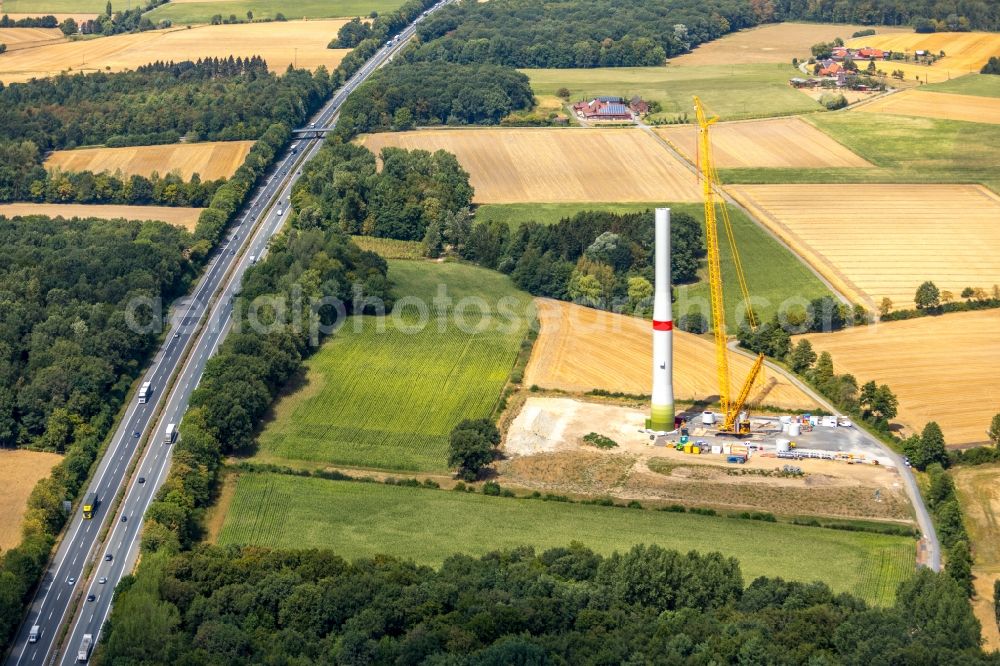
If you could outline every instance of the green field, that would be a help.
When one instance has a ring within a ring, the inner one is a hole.
[[[418,241],[408,241],[360,235],[353,235],[350,239],[363,250],[374,252],[387,259],[420,259],[424,256],[422,243]]]
[[[807,266],[739,210],[731,209],[730,213],[734,232],[751,295],[763,299],[754,309],[766,320],[770,318],[780,304],[789,297],[811,299],[829,295],[829,291]],[[704,222],[703,205],[690,203],[642,204],[493,204],[480,206],[476,211],[476,220],[504,220],[514,227],[531,220],[550,225],[583,210],[607,210],[620,213],[642,211],[659,206],[669,206],[676,212],[685,212]],[[733,331],[743,311],[729,244],[722,240],[721,255],[728,327]],[[698,283],[678,287],[678,299],[674,306],[674,315],[676,319],[688,312],[689,307],[708,316],[710,309],[708,305],[710,297],[707,283],[704,279]]]
[[[220,14],[226,17],[233,14],[240,18],[245,18],[247,11],[252,11],[256,19],[274,18],[277,13],[283,13],[288,20],[307,18],[328,18],[366,16],[373,11],[384,12],[396,9],[403,4],[403,0],[217,0],[205,2],[169,3],[154,10],[147,15],[154,23],[167,18],[175,23],[209,23],[213,15]]]
[[[530,544],[539,549],[568,545],[573,539],[603,554],[625,550],[637,543],[654,543],[683,552],[716,550],[740,559],[746,582],[763,575],[803,581],[822,580],[836,591],[852,592],[871,602],[886,605],[891,603],[897,584],[914,571],[914,541],[907,538],[765,522],[654,511],[494,497],[450,491],[298,477],[276,474],[242,473],[238,479],[236,493],[219,536],[220,544],[255,544],[279,548],[331,547],[340,556],[350,559],[384,553],[435,566],[455,551],[478,555],[492,550]]]
[[[353,317],[307,361],[304,381],[297,391],[278,400],[274,414],[260,434],[256,461],[309,466],[336,465],[410,471],[446,469],[448,433],[462,418],[488,417],[496,405],[530,323],[530,296],[514,289],[506,275],[464,264],[415,261],[390,261],[389,277],[396,283],[396,297],[416,297],[430,308],[429,320],[422,330],[411,332],[406,327],[418,328],[415,307],[396,308],[390,317]],[[433,301],[441,285],[454,303],[440,319]],[[481,321],[475,299],[491,309],[491,320],[481,333],[472,330]],[[462,298],[473,305],[465,311],[465,332],[458,316]],[[502,297],[517,321],[505,313]]]
[[[982,183],[1000,193],[1000,125],[937,119],[850,112],[812,115],[808,121],[875,165],[875,169],[768,169],[719,169],[720,178],[727,183]]]
[[[0,13],[21,13],[37,15],[52,13],[68,13],[72,14],[87,13],[104,13],[106,8],[107,0],[3,0]],[[126,0],[112,0],[112,8],[116,11],[139,5],[139,0],[135,0],[130,3]]]
[[[662,112],[651,117],[671,119],[685,113],[693,120],[693,96],[698,95],[712,113],[726,120],[787,115],[821,110],[821,106],[810,97],[788,86],[788,79],[800,73],[789,64],[738,64],[730,66],[654,67],[575,69],[524,69],[536,95],[552,96],[561,87],[569,88],[571,101],[602,95],[640,96],[645,100],[661,102]]]
[[[990,97],[1000,97],[1000,76],[977,74],[970,74],[945,82],[923,86],[919,89],[926,91]]]

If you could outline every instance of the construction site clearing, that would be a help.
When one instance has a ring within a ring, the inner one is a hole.
[[[687,414],[687,434],[650,435],[642,427],[647,415],[642,407],[564,397],[530,396],[512,421],[504,440],[506,459],[497,466],[501,482],[547,492],[589,496],[601,496],[735,510],[754,510],[786,515],[912,522],[911,509],[893,459],[843,418],[827,417],[825,427],[823,417],[785,416],[752,416],[751,435],[737,438],[717,434],[719,414],[713,414],[715,425],[702,424],[703,411]],[[617,446],[600,449],[583,441],[592,431],[611,439]]]

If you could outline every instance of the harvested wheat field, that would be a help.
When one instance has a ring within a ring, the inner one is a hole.
[[[435,151],[441,149],[454,153],[461,164],[470,174],[475,191],[474,202],[479,203],[641,202],[658,201],[691,202],[702,200],[694,176],[687,167],[673,157],[646,132],[640,129],[447,129],[366,135],[358,140],[377,154],[385,146]]]
[[[899,398],[899,413],[896,420],[910,432],[919,431],[930,420],[938,421],[950,446],[987,442],[986,430],[1000,402],[1000,310],[984,310],[892,322],[827,334],[807,336],[817,351],[829,351],[832,355],[836,372],[851,372],[861,381],[873,380],[888,384]]]
[[[1000,124],[1000,98],[932,92],[912,89],[882,97],[859,107],[857,111],[862,112],[939,118],[973,122]]]
[[[46,453],[24,450],[14,450],[0,449],[0,505],[5,508],[4,520],[0,521],[0,552],[15,546],[20,542],[21,534],[20,528],[27,509],[27,500],[35,484],[41,479],[49,475],[53,467],[61,461],[62,457],[53,453]]]
[[[6,44],[8,53],[19,49],[35,47],[43,44],[65,42],[66,38],[58,28],[0,28],[0,43]]]
[[[229,141],[114,148],[93,148],[59,151],[52,152],[45,162],[46,169],[73,172],[83,171],[121,173],[126,176],[136,175],[149,176],[155,171],[161,175],[176,172],[185,180],[189,180],[194,173],[198,173],[203,181],[229,177],[241,166],[254,142],[250,141]]]
[[[729,65],[733,63],[790,63],[793,57],[804,59],[810,55],[810,47],[819,42],[830,42],[838,36],[846,40],[855,32],[866,28],[859,25],[800,23],[776,23],[737,32],[697,47],[690,53],[669,60],[671,65],[685,66],[704,65]],[[890,34],[909,31],[909,28],[878,27],[879,34]]]
[[[74,217],[87,218],[141,220],[158,220],[190,230],[194,229],[202,208],[167,207],[157,206],[102,205],[68,204],[10,203],[0,205],[0,215],[8,217],[34,215],[40,215],[70,219]]]
[[[539,297],[535,301],[541,328],[525,373],[525,384],[583,393],[596,388],[635,394],[649,394],[652,362],[650,321]],[[714,346],[706,339],[680,331],[674,331],[674,389],[676,398],[682,400],[717,399]],[[817,405],[797,388],[782,381],[772,381],[769,374],[762,387],[752,397],[758,403],[791,409],[812,409]],[[731,357],[731,371],[734,378],[744,378],[750,369],[750,358],[734,353]]]
[[[978,72],[991,56],[1000,55],[1000,33],[972,32],[949,32],[922,34],[907,30],[890,33],[879,29],[880,34],[848,40],[846,44],[852,47],[870,46],[886,50],[907,52],[911,55],[917,50],[925,50],[936,55],[943,51],[945,56],[932,65],[927,66],[910,63],[883,62],[877,63],[878,68],[890,72],[894,69],[903,69],[909,80],[919,73],[922,81],[939,82],[971,72]]]
[[[874,310],[884,297],[889,297],[898,309],[913,307],[913,297],[918,286],[927,279],[956,296],[966,287],[989,289],[1000,280],[1000,197],[980,185],[753,185],[728,186],[726,190],[853,302],[863,303]]]
[[[1000,638],[993,608],[993,581],[1000,578],[1000,477],[1000,466],[994,465],[955,468],[952,472],[964,515],[964,521],[971,538],[971,545],[974,562],[973,569],[976,597],[973,601],[973,608],[982,626],[982,633],[986,650],[1000,650]]]
[[[327,45],[338,31],[344,20],[317,20],[313,21],[279,22],[227,25],[211,25],[119,35],[92,40],[59,43],[5,54],[0,60],[0,78],[5,84],[53,75],[66,70],[89,72],[98,70],[121,71],[160,60],[173,61],[211,57],[263,56],[272,72],[282,72],[294,61],[298,67],[313,68],[324,65],[330,70],[336,67],[349,49],[328,49]]]
[[[742,122],[720,123],[713,126],[711,132],[715,165],[719,168],[776,167],[797,167],[818,168],[825,167],[864,168],[872,165],[808,123],[794,117]],[[655,129],[657,133],[664,137],[692,162],[697,160],[698,129],[693,125],[679,125]]]

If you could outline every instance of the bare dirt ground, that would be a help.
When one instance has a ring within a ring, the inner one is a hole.
[[[1000,466],[994,465],[958,468],[953,473],[965,519],[965,523],[971,537],[974,562],[973,572],[976,597],[973,601],[974,610],[983,627],[983,635],[986,649],[995,650],[1000,649],[1000,637],[993,609],[993,582],[1000,577],[1000,507]]]
[[[36,483],[41,479],[49,475],[53,467],[61,461],[62,457],[56,454],[22,450],[14,450],[0,449],[0,506],[5,507],[4,519],[0,523],[0,551],[15,547],[21,541],[21,525],[27,510],[26,502]]]
[[[646,414],[642,409],[614,404],[585,402],[573,398],[530,396],[506,433],[504,452],[509,457],[498,465],[500,480],[541,491],[709,506],[734,510],[762,510],[781,514],[810,515],[844,518],[911,521],[909,506],[897,472],[891,468],[815,460],[794,461],[805,473],[799,478],[778,475],[788,461],[762,455],[753,456],[744,466],[727,465],[722,455],[687,455],[668,447],[654,447],[646,434],[639,432]],[[619,447],[600,450],[583,443],[582,438],[592,430],[613,439]]]

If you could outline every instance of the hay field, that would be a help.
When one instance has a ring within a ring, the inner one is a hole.
[[[831,352],[836,372],[850,372],[863,381],[871,379],[889,385],[899,398],[899,414],[896,420],[912,431],[920,430],[930,420],[940,423],[948,445],[963,445],[987,441],[986,430],[1000,403],[1000,346],[997,342],[1000,328],[1000,310],[983,310],[893,322],[832,333],[806,336],[817,350]]]
[[[203,181],[229,177],[242,165],[254,141],[228,141],[113,148],[93,148],[59,151],[52,152],[45,162],[47,170],[109,172],[121,171],[126,176],[136,175],[149,176],[155,171],[162,176],[172,172],[178,172],[184,180],[189,180],[194,173],[198,173]]]
[[[164,20],[171,20],[175,25],[184,24],[208,23],[213,15],[220,14],[227,16],[234,14],[239,18],[245,17],[247,11],[252,10],[255,19],[274,19],[278,13],[284,14],[288,20],[323,18],[337,18],[359,16],[364,17],[375,11],[382,15],[398,8],[403,4],[403,0],[181,0],[174,0],[156,8],[146,15],[155,23]]]
[[[851,300],[875,308],[883,297],[889,297],[898,308],[912,308],[915,290],[924,280],[932,280],[942,290],[949,290],[957,296],[965,286],[989,288],[1000,279],[1000,197],[980,185],[828,185],[743,185],[726,187],[729,192]]]
[[[848,40],[853,33],[871,26],[839,24],[792,23],[777,23],[762,26],[729,34],[717,40],[701,45],[691,52],[671,59],[670,64],[678,66],[717,65],[728,65],[734,63],[788,63],[795,57],[803,59],[809,56],[811,46],[819,42],[829,42],[838,37]],[[909,28],[891,27],[878,27],[879,34],[892,34],[909,31]]]
[[[451,129],[375,134],[361,137],[359,141],[377,154],[385,146],[397,146],[409,149],[444,150],[454,153],[463,167],[470,173],[475,203],[598,202],[700,201],[700,195],[694,175],[642,129]]]
[[[525,372],[525,384],[584,393],[596,388],[641,395],[649,393],[652,362],[650,321],[537,297],[536,303],[541,329]],[[707,339],[677,330],[674,335],[674,397],[683,400],[718,399],[713,343]],[[766,380],[752,397],[760,403],[794,409],[816,408],[815,403],[803,392],[782,380],[771,383],[771,373],[765,370]],[[750,358],[734,353],[731,357],[731,375],[738,383],[750,370]]]
[[[0,215],[8,217],[34,215],[42,215],[69,219],[74,217],[91,218],[141,220],[158,220],[190,230],[194,229],[202,209],[196,208],[149,206],[67,204],[66,204],[10,203],[0,205]]]
[[[272,72],[282,72],[294,61],[298,67],[314,69],[321,64],[332,70],[350,50],[344,49],[328,49],[327,44],[337,33],[344,20],[320,20],[304,22],[279,22],[227,25],[212,25],[119,35],[97,39],[52,44],[5,54],[0,60],[0,79],[5,83],[16,82],[53,75],[66,70],[89,72],[98,70],[121,71],[159,60],[180,60],[204,57],[219,57],[260,55],[266,60]]]
[[[9,13],[13,19],[14,14],[18,13],[28,16],[34,16],[56,14],[63,12],[68,12],[75,15],[76,12],[85,12],[104,13],[106,0],[1,0],[0,5],[0,14]]]
[[[975,613],[982,625],[985,648],[989,650],[1000,650],[1000,638],[993,608],[993,580],[1000,578],[1000,509],[1000,465],[983,465],[974,467],[961,467],[953,469],[951,473],[954,480],[964,515],[964,521],[970,535],[974,564],[973,568],[974,582],[977,597],[972,602]]]
[[[5,507],[5,517],[0,523],[0,552],[15,546],[21,541],[21,525],[27,509],[26,502],[35,484],[41,479],[49,475],[53,467],[61,461],[62,457],[56,454],[21,450],[0,449],[0,506]]]
[[[948,119],[973,122],[1000,124],[1000,98],[932,92],[913,89],[882,97],[857,108],[857,112],[889,114]]]
[[[67,40],[59,28],[0,28],[0,43],[6,44],[8,53],[19,49],[36,47],[42,44],[63,42]]]
[[[767,120],[716,124],[710,129],[715,163],[718,168],[781,167],[802,167],[813,168],[832,167],[855,168],[871,167],[871,164],[811,125],[798,118],[782,118]],[[697,158],[698,131],[694,125],[679,125],[658,128],[654,131],[667,140],[694,164]]]
[[[903,51],[911,54],[916,50],[925,50],[937,55],[944,50],[945,56],[931,66],[913,65],[903,68],[908,71],[926,71],[933,81],[942,79],[933,77],[954,78],[962,74],[979,70],[991,57],[1000,54],[1000,33],[974,32],[946,32],[926,34],[919,34],[907,29],[892,33],[880,31],[878,35],[847,40],[846,45],[853,47],[870,46],[893,51]],[[899,69],[899,64],[894,62],[879,63],[880,68]]]

